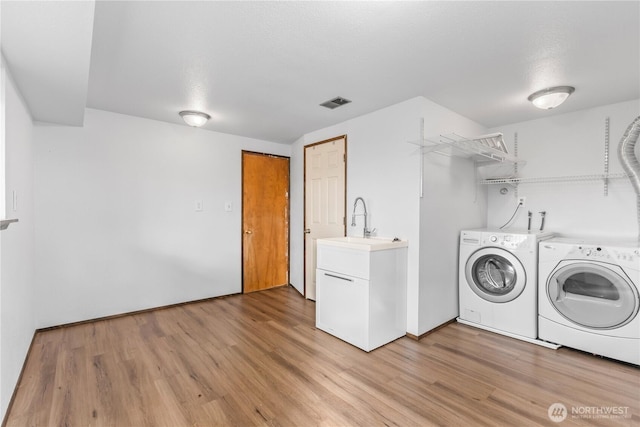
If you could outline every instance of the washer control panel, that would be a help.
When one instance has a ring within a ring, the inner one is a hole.
[[[523,234],[515,234],[503,233],[489,232],[484,234],[483,232],[481,244],[484,246],[492,246],[503,247],[506,249],[523,249],[533,247],[535,247],[536,242],[535,238],[530,238],[531,236]]]

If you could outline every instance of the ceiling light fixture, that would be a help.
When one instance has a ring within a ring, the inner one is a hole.
[[[534,104],[537,108],[544,109],[552,109],[562,104],[575,90],[575,88],[571,86],[558,86],[540,90],[530,95],[527,99]]]
[[[202,126],[212,117],[205,113],[197,111],[189,110],[185,110],[178,113],[189,126],[198,127]]]

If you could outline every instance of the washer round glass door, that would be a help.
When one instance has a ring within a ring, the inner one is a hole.
[[[637,315],[640,305],[637,290],[629,278],[619,266],[597,262],[563,261],[554,269],[547,282],[547,294],[550,302],[557,311],[566,319],[580,326],[595,329],[609,329],[621,327],[629,322]]]
[[[526,274],[521,262],[511,253],[500,248],[489,247],[480,249],[472,254],[466,262],[465,272],[467,283],[473,292],[481,298],[491,302],[502,303],[512,301],[520,295],[526,286]]]

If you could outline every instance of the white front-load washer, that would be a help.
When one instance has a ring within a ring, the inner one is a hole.
[[[640,365],[640,300],[639,296],[640,276],[640,247],[638,242],[601,242],[561,238],[556,238],[541,243],[539,253],[539,337],[544,340],[633,364]]]
[[[552,233],[492,230],[462,230],[460,238],[459,279],[459,322],[528,341],[537,342],[537,272],[538,242],[553,237]]]

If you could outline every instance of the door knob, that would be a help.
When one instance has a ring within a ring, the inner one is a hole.
[[[310,234],[311,232],[311,230],[309,229],[305,229],[304,232],[304,234]]]
[[[252,234],[252,231],[250,230],[245,230],[245,232],[243,233],[248,234]]]

